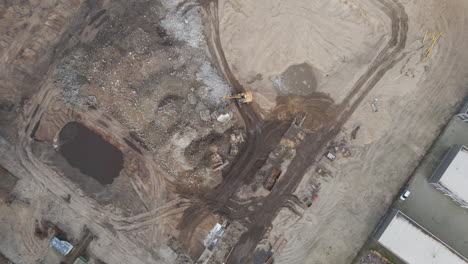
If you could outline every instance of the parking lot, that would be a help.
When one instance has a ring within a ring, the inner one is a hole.
[[[454,117],[431,148],[415,171],[406,188],[411,191],[411,195],[404,201],[399,200],[394,203],[393,207],[403,212],[418,223],[462,255],[468,258],[468,210],[463,208],[429,184],[427,181],[452,145],[457,144],[468,145],[468,124],[455,117]]]

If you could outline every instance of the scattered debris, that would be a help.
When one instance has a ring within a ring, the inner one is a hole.
[[[218,106],[219,98],[230,92],[230,88],[211,65],[207,63],[203,63],[196,75],[197,81],[203,82],[206,86],[201,87],[204,94],[204,99],[212,106]]]
[[[276,183],[278,179],[282,172],[281,170],[277,168],[273,168],[269,176],[265,181],[264,184],[264,188],[268,190],[269,191],[271,191],[273,187]]]
[[[222,157],[217,153],[214,153],[211,157],[211,161],[213,165],[213,171],[217,171],[221,170],[226,167],[229,163],[229,161],[223,161]]]
[[[346,142],[343,140],[341,143],[337,144],[334,142],[332,142],[324,156],[330,160],[333,161],[337,158],[337,155],[339,155],[345,158],[349,158],[351,156],[351,152],[346,146]]]
[[[231,144],[229,154],[230,156],[234,156],[238,154],[237,153],[239,152],[239,147],[235,144]]]
[[[331,161],[334,161],[336,159],[336,155],[329,151],[325,153],[325,157]]]
[[[223,264],[225,264],[231,255],[235,247],[231,247],[230,251],[228,253],[224,259],[224,260]]]
[[[371,105],[373,112],[378,112],[377,104],[378,100],[377,98],[374,98],[371,104]]]
[[[342,146],[340,150],[340,151],[343,156],[343,157],[347,158],[351,156],[351,153],[349,149],[344,146]]]
[[[300,125],[301,127],[304,122],[306,118],[306,114],[302,112],[300,113],[299,113],[295,116],[294,121],[294,125],[299,127]]]
[[[76,49],[60,64],[58,65],[58,69],[55,78],[55,83],[62,88],[61,94],[64,102],[68,104],[75,105],[79,105],[83,104],[83,99],[80,95],[80,88],[85,84],[89,83],[88,79],[84,75],[80,74],[80,71],[78,70],[84,62],[84,58],[87,52],[83,49]]]
[[[356,125],[353,129],[351,133],[351,139],[354,139],[352,140],[356,139],[357,133],[359,131],[360,127],[360,125]]]
[[[229,163],[229,161],[225,161],[224,163],[217,166],[213,168],[213,171],[217,171],[221,170],[226,167]]]
[[[193,105],[197,104],[197,100],[196,96],[192,93],[190,93],[187,95],[187,99],[189,103],[189,104]]]
[[[85,102],[89,105],[96,105],[98,101],[96,96],[90,95],[89,97],[88,95],[87,102]]]
[[[304,204],[306,207],[310,207],[312,204],[312,202],[318,199],[318,195],[317,194],[313,194],[310,196],[305,196],[303,199]]]
[[[230,156],[236,156],[239,151],[238,143],[239,144],[244,142],[244,138],[242,133],[240,132],[236,133],[232,133],[230,136],[230,141],[231,143],[229,153]]]
[[[223,161],[221,157],[218,153],[214,153],[211,157],[211,161],[213,164],[213,166],[218,166],[219,164],[223,164]]]
[[[320,167],[318,167],[317,166],[316,171],[318,174],[323,176],[329,174],[330,172],[324,168]]]
[[[210,110],[202,110],[204,111],[200,111],[200,117],[203,121],[207,122],[211,121],[211,114]]]
[[[225,123],[229,121],[231,119],[231,115],[228,113],[224,114],[222,114],[217,117],[217,121],[222,122],[220,123]]]
[[[383,257],[379,253],[372,250],[360,258],[359,263],[360,264],[391,264],[393,263],[389,261],[385,258]]]
[[[303,201],[306,206],[309,207],[312,205],[312,201],[308,198],[310,197],[304,197]]]
[[[244,138],[242,134],[243,133],[233,134],[235,133],[231,134],[230,139],[231,139],[231,143],[235,144],[242,143],[244,142]]]

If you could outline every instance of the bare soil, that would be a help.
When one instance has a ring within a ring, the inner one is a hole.
[[[203,251],[203,240],[214,225],[228,219],[231,224],[212,257],[212,263],[262,263],[279,236],[288,240],[281,253],[274,256],[275,263],[349,263],[357,253],[402,183],[456,104],[466,93],[466,75],[464,71],[464,34],[447,33],[446,42],[441,41],[429,59],[422,58],[421,53],[428,45],[419,43],[425,15],[439,12],[435,2],[430,5],[420,2],[403,3],[394,0],[364,1],[267,1],[249,0],[73,1],[49,0],[0,4],[0,147],[0,164],[18,178],[11,203],[0,202],[1,223],[0,234],[8,239],[0,242],[0,252],[17,263],[34,263],[46,257],[49,239],[54,231],[41,223],[49,223],[66,233],[71,241],[80,241],[85,226],[96,236],[86,249],[90,258],[108,263],[194,263]],[[451,20],[450,16],[465,18],[458,11],[462,1],[442,4],[451,14],[443,14],[431,28],[448,30],[448,23],[463,31],[465,26]],[[246,104],[221,100],[222,95],[254,91],[254,103]],[[274,167],[282,171],[270,192],[262,183]],[[332,162],[322,158],[325,151],[334,151],[338,159]],[[372,112],[370,102],[377,102],[378,112]],[[351,152],[340,152],[344,145]],[[422,6],[429,12],[418,11]],[[227,114],[227,120],[218,119]]]

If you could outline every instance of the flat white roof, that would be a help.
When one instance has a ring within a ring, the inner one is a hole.
[[[467,260],[450,248],[441,241],[408,217],[399,211],[394,216],[378,239],[378,242],[388,249],[408,264],[464,264],[468,263]]]
[[[455,195],[459,198],[468,203],[468,149],[464,145],[451,162],[448,167],[440,178],[439,183],[449,190]]]

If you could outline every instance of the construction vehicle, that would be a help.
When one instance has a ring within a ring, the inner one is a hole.
[[[439,39],[442,34],[442,32],[434,33],[428,32],[430,31],[425,31],[425,33],[423,39],[423,45],[428,39],[432,38],[432,42],[428,49],[426,51],[424,55],[426,58],[429,57],[429,56],[433,49],[435,45]]]
[[[273,168],[270,175],[269,176],[265,181],[264,184],[264,188],[269,191],[271,191],[273,187],[276,183],[278,179],[282,172],[280,169],[274,168]]]
[[[269,264],[273,262],[275,256],[277,256],[281,254],[288,241],[285,239],[283,235],[280,235],[279,237],[273,245],[271,249],[271,255],[265,259],[264,264]]]
[[[239,103],[248,103],[252,102],[253,98],[253,96],[252,92],[248,91],[249,92],[241,93],[237,94],[228,96],[223,96],[222,99],[237,99],[235,100]]]

